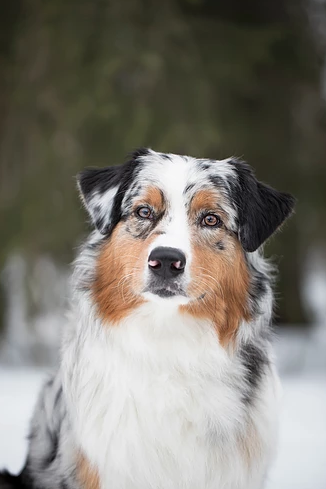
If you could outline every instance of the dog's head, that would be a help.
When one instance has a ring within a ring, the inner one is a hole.
[[[92,291],[101,314],[111,321],[118,321],[144,301],[164,301],[168,304],[175,303],[185,312],[202,317],[213,317],[215,322],[236,321],[233,316],[245,318],[249,315],[248,302],[250,279],[246,255],[258,249],[279,227],[292,211],[295,199],[288,194],[279,192],[256,180],[252,171],[246,163],[232,158],[220,161],[193,158],[179,155],[158,153],[145,148],[134,153],[131,160],[122,166],[85,170],[78,177],[79,188],[86,207],[95,225],[103,237],[101,241]]]

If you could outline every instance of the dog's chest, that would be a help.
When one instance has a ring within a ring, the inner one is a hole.
[[[94,338],[80,349],[81,354],[75,367],[71,391],[73,397],[75,433],[86,456],[97,469],[104,489],[139,489],[162,488],[181,489],[215,488],[220,476],[224,482],[232,475],[233,458],[240,458],[238,442],[244,422],[244,415],[239,387],[234,382],[235,375],[217,341],[213,342],[209,334],[198,341],[177,341],[171,344],[164,339],[147,343],[136,334],[130,342],[130,337],[125,339],[117,333],[107,338]]]

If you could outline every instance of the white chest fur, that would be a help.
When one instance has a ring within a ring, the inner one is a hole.
[[[105,326],[93,318],[90,311],[79,319],[78,327],[66,344],[63,354],[64,385],[76,441],[91,463],[97,468],[103,489],[257,489],[261,487],[273,437],[276,399],[272,377],[263,387],[256,406],[247,406],[241,402],[243,375],[240,364],[229,356],[221,346],[211,325],[178,314],[176,310],[147,304],[118,326]]]

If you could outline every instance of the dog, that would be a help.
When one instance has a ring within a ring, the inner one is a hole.
[[[78,185],[82,199],[95,228],[75,261],[70,316],[64,334],[59,368],[43,388],[32,420],[26,464],[19,477],[2,474],[2,488],[39,489],[261,489],[275,452],[280,398],[279,382],[273,361],[270,326],[273,304],[271,267],[262,256],[262,245],[281,225],[294,209],[294,198],[257,181],[251,168],[244,162],[235,158],[220,160],[201,159],[140,149],[123,166],[87,169],[78,176]]]

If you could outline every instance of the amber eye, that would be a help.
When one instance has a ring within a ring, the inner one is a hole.
[[[152,217],[152,211],[147,207],[141,207],[137,209],[137,215],[142,218],[145,219],[151,219]]]
[[[204,226],[216,227],[220,225],[222,223],[221,219],[217,216],[213,214],[207,214],[202,220],[201,224]]]

